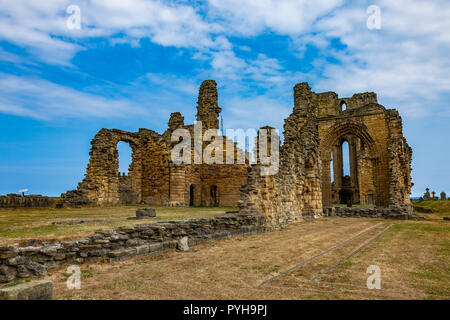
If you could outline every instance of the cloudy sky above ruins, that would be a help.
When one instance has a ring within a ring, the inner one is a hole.
[[[257,128],[268,123],[281,129],[293,106],[292,87],[299,82],[308,81],[315,92],[333,91],[342,96],[349,96],[356,92],[375,91],[381,104],[399,110],[404,122],[404,134],[413,149],[413,195],[421,195],[427,186],[437,192],[449,192],[450,171],[448,163],[450,136],[448,126],[450,118],[450,1],[394,1],[384,0],[362,1],[320,0],[198,0],[194,1],[104,0],[0,0],[0,124],[2,129],[0,167],[0,194],[9,193],[28,187],[31,192],[56,195],[74,187],[81,179],[88,161],[89,142],[100,128],[105,127],[134,131],[142,127],[161,132],[165,130],[170,112],[181,111],[187,123],[193,123],[199,84],[205,79],[215,79],[219,86],[219,100],[226,128]],[[368,29],[366,22],[369,16],[366,10],[372,4],[381,9],[381,29]],[[81,8],[81,29],[71,29],[66,25],[70,14],[65,11],[71,4]]]

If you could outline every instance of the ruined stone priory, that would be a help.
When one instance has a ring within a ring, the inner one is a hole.
[[[372,204],[379,207],[410,206],[412,150],[402,134],[402,120],[397,110],[388,109],[377,103],[377,95],[372,92],[358,93],[350,97],[340,97],[334,92],[314,93],[306,82],[294,86],[294,104],[292,112],[284,124],[284,140],[282,146],[278,137],[268,143],[279,143],[279,170],[275,175],[261,176],[261,167],[266,165],[259,162],[239,164],[173,164],[170,155],[175,143],[171,141],[172,132],[180,127],[193,132],[194,125],[185,125],[183,116],[177,111],[171,114],[166,131],[161,134],[148,129],[141,129],[137,132],[128,132],[116,129],[101,129],[91,142],[90,159],[85,176],[76,189],[62,195],[62,203],[67,206],[128,204],[144,202],[157,205],[196,206],[239,206],[241,212],[265,214],[269,223],[280,224],[291,222],[304,215],[321,215],[323,207],[338,204]],[[213,80],[206,80],[201,84],[198,97],[196,120],[202,122],[203,130],[212,129],[223,138],[225,151],[231,147],[235,156],[242,151],[232,139],[219,134],[219,117],[221,110],[218,104],[217,83]],[[121,141],[128,142],[132,150],[132,160],[128,175],[119,175],[117,143]],[[348,148],[349,171],[344,173],[344,143]]]

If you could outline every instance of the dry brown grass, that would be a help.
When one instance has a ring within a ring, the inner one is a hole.
[[[114,207],[102,207],[70,208],[58,209],[54,208],[20,209],[0,209],[0,244],[8,244],[22,241],[27,238],[36,238],[50,240],[56,239],[60,240],[86,236],[97,230],[150,222],[185,219],[189,218],[214,216],[225,213],[226,210],[232,210],[236,208],[214,207],[204,207],[200,208],[192,207],[156,207],[157,217],[140,220],[128,220],[125,218],[134,216],[137,208],[146,206],[116,206]],[[87,222],[82,224],[69,226],[65,225],[52,225],[53,221],[83,220]],[[104,220],[101,222],[94,222],[90,220]]]
[[[94,264],[81,266],[89,276],[82,280],[82,290],[68,290],[65,285],[64,268],[52,271],[48,278],[55,280],[55,298],[60,299],[406,299],[449,298],[450,285],[448,277],[450,232],[449,224],[444,222],[402,222],[388,220],[328,218],[291,225],[286,228],[262,234],[239,237],[193,246],[189,252],[177,252],[173,251],[147,256],[112,264]],[[382,229],[378,228],[343,247],[318,260],[265,286],[259,285],[264,281],[345,240],[381,220],[386,225],[390,223],[396,224],[361,251],[324,276],[316,283],[308,282],[313,275],[340,258]],[[366,268],[372,264],[380,266],[382,273],[382,290],[368,290],[366,286]]]

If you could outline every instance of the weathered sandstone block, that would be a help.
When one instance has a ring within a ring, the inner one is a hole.
[[[53,282],[50,280],[41,280],[39,281],[34,281],[28,282],[5,288],[0,289],[0,300],[48,300],[52,299],[53,295]]]

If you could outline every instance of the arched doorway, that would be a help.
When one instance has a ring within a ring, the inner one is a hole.
[[[210,188],[210,205],[215,207],[218,206],[219,206],[218,191],[218,189],[216,185],[212,185]]]
[[[124,141],[119,141],[117,145],[118,157],[118,170],[119,174],[124,175],[128,175],[130,166],[132,162],[132,151],[131,147],[129,143]]]
[[[379,147],[367,130],[367,128],[359,124],[348,122],[344,122],[336,125],[320,138],[320,144],[322,164],[322,202],[324,206],[340,204],[373,204],[382,205],[382,198],[379,193],[384,192],[379,186],[384,174],[382,165],[378,160],[381,153]]]
[[[354,194],[358,188],[357,183],[358,168],[356,166],[356,150],[350,149],[349,139],[352,143],[353,148],[353,143],[356,137],[352,135],[347,135],[341,139],[340,148],[338,151],[341,157],[339,162],[340,170],[339,169],[340,174],[338,178],[340,185],[336,186],[335,189],[338,189],[339,196],[339,200],[340,204],[344,204],[349,205],[353,204],[355,200]]]
[[[192,183],[190,186],[189,194],[190,192],[189,202],[189,206],[194,206],[194,201],[195,191],[195,187]]]
[[[343,204],[352,205],[353,203],[353,192],[350,190],[346,189],[342,189],[339,191],[339,195],[340,203]]]
[[[133,150],[131,141],[125,140],[120,140],[116,146],[117,172],[119,180],[118,185],[119,203],[127,205],[134,204],[138,202],[138,195],[134,188],[135,188],[133,176],[134,175],[133,168]]]

